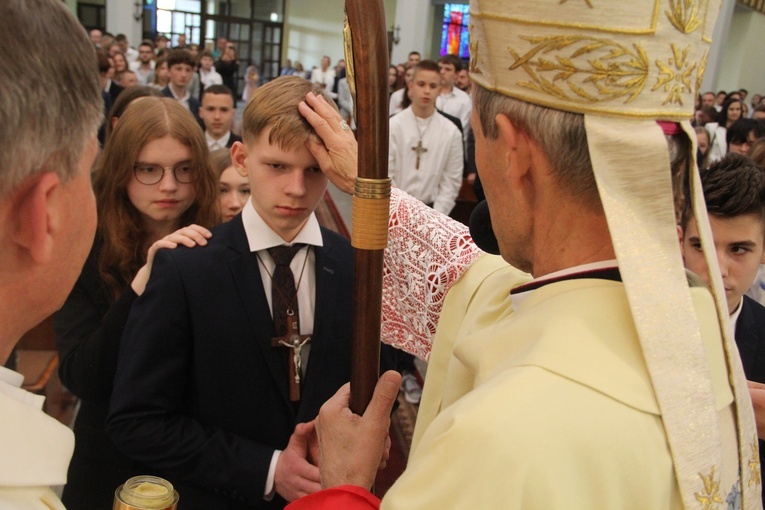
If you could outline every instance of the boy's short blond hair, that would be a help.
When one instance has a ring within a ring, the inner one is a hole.
[[[298,111],[298,104],[305,99],[307,93],[312,92],[317,96],[321,95],[337,110],[336,104],[320,86],[298,76],[284,76],[271,81],[255,90],[248,102],[243,114],[242,131],[244,142],[249,145],[266,129],[270,128],[268,139],[269,144],[277,144],[281,150],[290,150],[306,143],[310,135],[314,134],[314,130]]]

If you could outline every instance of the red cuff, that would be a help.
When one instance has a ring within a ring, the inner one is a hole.
[[[380,506],[380,500],[368,491],[359,486],[351,485],[345,485],[324,490],[299,499],[288,505],[285,510],[335,510],[339,508],[350,510],[378,510]]]

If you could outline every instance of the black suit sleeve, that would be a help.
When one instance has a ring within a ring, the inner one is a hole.
[[[107,430],[116,446],[126,454],[180,482],[191,484],[255,505],[264,504],[263,497],[267,475],[274,449],[199,421],[192,416],[187,393],[194,384],[193,363],[193,334],[183,281],[175,258],[179,250],[161,250],[157,252],[149,282],[144,293],[135,303],[123,338]],[[220,399],[227,399],[227,394],[221,394]]]
[[[60,359],[59,374],[64,385],[73,393],[84,400],[95,402],[108,400],[111,393],[121,338],[132,304],[137,297],[134,291],[128,286],[116,302],[109,306],[107,298],[102,291],[100,279],[92,256],[88,262],[61,310],[56,313],[54,320],[57,347]]]

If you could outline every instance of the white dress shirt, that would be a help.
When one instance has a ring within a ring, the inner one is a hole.
[[[441,93],[436,100],[436,107],[443,112],[460,119],[462,125],[463,135],[463,139],[467,140],[467,134],[470,128],[470,119],[472,108],[472,100],[468,94],[454,86],[450,93]]]
[[[173,89],[172,85],[168,84],[168,88],[170,91],[174,99],[177,101],[188,110],[190,111],[190,107],[189,103],[190,93],[186,89],[184,97],[179,97]]]
[[[335,73],[334,69],[330,68],[323,72],[321,68],[312,69],[310,82],[326,85],[324,90],[332,99],[336,98],[336,94],[332,90],[334,86]]]
[[[208,131],[205,131],[205,137],[208,147],[211,151],[226,148],[230,138],[231,132],[229,131],[220,138],[219,139],[215,139],[210,135]]]
[[[136,61],[137,60],[139,56],[139,51],[131,47],[128,47],[125,53],[126,60],[131,63]]]
[[[205,88],[214,85],[222,85],[223,83],[221,75],[213,68],[208,71],[204,71],[201,67],[199,70],[199,77],[202,84]]]
[[[392,116],[404,110],[402,106],[402,102],[405,94],[407,90],[407,86],[402,88],[393,92],[390,97],[389,102],[389,116]]]
[[[152,77],[155,67],[155,63],[152,59],[149,63],[149,69],[145,71],[142,67],[142,62],[138,61],[134,61],[130,63],[129,67],[136,75],[139,84],[144,85],[148,85],[149,83],[150,77]]]

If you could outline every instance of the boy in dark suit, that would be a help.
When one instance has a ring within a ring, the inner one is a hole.
[[[243,140],[230,131],[236,112],[231,90],[224,85],[211,85],[203,90],[201,98],[201,105],[199,113],[205,127],[205,138],[211,151],[223,148],[231,148],[235,142]]]
[[[282,508],[287,502],[320,489],[319,471],[309,453],[308,440],[318,408],[349,378],[351,296],[353,269],[352,250],[347,240],[319,226],[314,211],[326,190],[327,178],[305,145],[313,131],[296,108],[309,91],[324,93],[303,78],[282,77],[258,89],[243,114],[244,143],[235,142],[231,157],[238,172],[249,175],[253,195],[240,215],[213,230],[213,237],[205,247],[159,251],[146,291],[133,308],[124,335],[108,426],[116,446],[168,478],[179,489],[182,509],[238,508]]]
[[[755,278],[760,264],[765,262],[765,171],[747,157],[740,154],[730,153],[706,169],[700,170],[703,190],[724,287],[732,326],[735,332],[735,338],[747,380],[765,384],[765,307],[745,295]],[[700,248],[700,241],[696,223],[690,211],[690,204],[686,203],[679,229],[682,251],[686,267],[698,275],[709,284],[707,266]],[[760,440],[760,461],[765,461],[764,443]],[[757,410],[757,390],[750,389]],[[762,428],[761,418],[757,416],[758,429]]]
[[[173,50],[170,54],[167,61],[169,76],[169,83],[162,91],[163,96],[174,98],[179,102],[193,114],[197,121],[202,126],[199,114],[200,104],[199,100],[190,93],[188,88],[191,81],[196,63],[191,53],[185,50]]]

